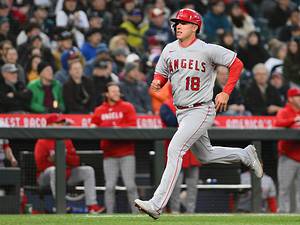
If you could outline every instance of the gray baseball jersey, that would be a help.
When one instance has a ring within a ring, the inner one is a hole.
[[[172,85],[172,91],[175,105],[186,106],[201,102],[209,102],[213,96],[213,89],[216,76],[215,69],[216,65],[230,66],[236,57],[236,53],[232,51],[217,45],[209,44],[198,39],[192,44],[185,48],[180,47],[178,39],[175,41],[167,45],[164,49],[157,64],[155,72],[156,73],[160,74],[169,79]]]

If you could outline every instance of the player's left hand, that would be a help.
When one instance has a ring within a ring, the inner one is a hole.
[[[229,95],[227,94],[228,93],[222,92],[218,94],[217,93],[215,100],[215,105],[216,111],[217,111],[221,112],[226,111],[227,107],[227,104],[229,99]]]

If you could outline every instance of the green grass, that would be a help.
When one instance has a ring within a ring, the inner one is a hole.
[[[88,215],[80,214],[74,215],[0,215],[0,225],[80,225],[146,225],[211,225],[300,225],[300,215],[292,214],[281,215],[261,214],[203,214],[181,215],[172,215],[164,214],[159,220],[155,220],[145,215],[130,215],[126,214],[106,215]]]

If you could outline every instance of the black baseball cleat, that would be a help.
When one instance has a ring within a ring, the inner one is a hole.
[[[133,202],[135,202],[135,207],[137,207],[139,211],[143,212],[147,214],[151,217],[156,220],[160,217],[160,213],[158,213],[155,209],[154,211],[153,207],[149,201],[143,201],[139,199],[137,199]]]

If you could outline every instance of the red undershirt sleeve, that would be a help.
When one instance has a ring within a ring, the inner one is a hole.
[[[161,81],[161,87],[162,87],[167,83],[168,79],[168,77],[167,79],[164,75],[157,73],[155,73],[154,76],[154,80],[157,80]]]
[[[239,79],[241,72],[243,68],[243,64],[241,60],[237,58],[235,58],[235,59],[229,68],[229,73],[227,82],[223,89],[223,93],[224,92],[230,95],[236,84]]]

